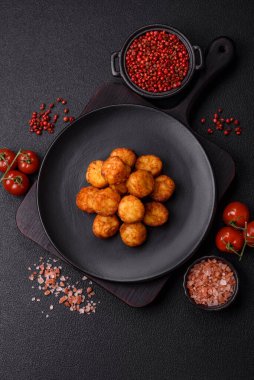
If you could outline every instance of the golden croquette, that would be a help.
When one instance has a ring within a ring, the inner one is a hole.
[[[135,196],[139,198],[142,198],[147,196],[153,191],[154,187],[154,179],[151,173],[147,171],[143,170],[137,170],[130,175],[127,181],[127,187],[130,194]]]
[[[159,175],[161,173],[163,165],[161,159],[158,157],[154,155],[143,155],[138,158],[137,159],[135,166],[135,167],[138,171],[139,169],[148,171],[155,177]]]
[[[100,215],[107,216],[109,216],[115,214],[118,208],[119,203],[121,198],[119,194],[110,188],[109,187],[98,191],[95,195],[93,204],[95,212]]]
[[[150,202],[145,205],[145,214],[143,222],[147,225],[150,226],[154,226],[154,227],[162,225],[167,222],[169,214],[168,209],[162,204],[158,202]]]
[[[95,212],[94,207],[94,200],[95,194],[99,191],[98,189],[91,186],[87,187],[85,187],[80,190],[76,197],[76,204],[79,209],[88,213],[93,213]]]
[[[165,175],[161,175],[156,178],[155,179],[155,184],[154,189],[151,195],[151,198],[155,200],[155,201],[164,202],[168,200],[173,194],[175,190],[175,182],[169,177]]]
[[[119,204],[118,209],[118,214],[121,220],[126,223],[131,223],[138,222],[142,221],[144,216],[145,210],[145,208],[142,202],[136,197],[132,195],[128,195],[128,196],[123,197]]]
[[[124,163],[131,167],[132,167],[135,165],[136,159],[136,155],[132,149],[126,148],[122,147],[124,148],[117,148],[112,151],[110,155],[112,157],[118,156]]]
[[[123,242],[125,244],[130,247],[134,247],[139,246],[144,243],[147,237],[147,232],[146,228],[143,224],[139,222],[140,223],[130,223],[132,224],[123,223],[121,227],[120,228],[120,235]]]
[[[94,220],[93,225],[93,232],[95,236],[102,239],[106,239],[111,237],[115,235],[118,232],[120,224],[119,220],[116,215],[108,216],[97,215]]]
[[[102,176],[101,172],[102,164],[103,166],[103,161],[101,160],[94,160],[96,161],[92,161],[89,165],[86,174],[86,179],[88,183],[97,188],[102,188],[106,187],[108,183],[107,183],[106,179]]]
[[[119,157],[110,157],[103,163],[101,172],[103,176],[107,181],[110,185],[121,184],[119,183],[126,182],[126,181],[130,174],[131,170],[130,166],[126,165]]]

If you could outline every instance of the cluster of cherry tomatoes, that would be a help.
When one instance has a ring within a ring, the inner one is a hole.
[[[244,204],[240,202],[232,202],[224,209],[223,214],[223,221],[227,226],[220,229],[217,234],[215,239],[216,245],[219,250],[223,252],[234,253],[238,255],[241,261],[246,245],[254,248],[254,221],[250,221],[250,212],[248,207]]]
[[[40,164],[40,160],[38,156],[35,152],[28,150],[21,150],[16,154],[11,150],[3,147],[0,151],[0,172],[3,172],[4,174],[1,179],[4,189],[13,195],[18,196],[24,195],[28,190],[30,186],[30,181],[28,175],[34,174],[39,171]]]

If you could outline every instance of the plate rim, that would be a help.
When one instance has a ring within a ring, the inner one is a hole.
[[[154,107],[129,103],[124,103],[122,104],[117,104],[101,107],[81,115],[72,123],[64,127],[62,131],[58,134],[49,146],[43,158],[38,175],[36,186],[36,204],[43,229],[47,237],[54,248],[66,262],[83,273],[102,280],[118,283],[139,283],[151,281],[164,276],[174,271],[181,266],[194,255],[200,245],[207,235],[209,231],[215,215],[216,210],[217,190],[215,176],[213,168],[209,158],[205,151],[205,150],[191,129],[184,125],[181,121],[160,109]],[[158,113],[162,113],[167,117],[171,118],[177,121],[185,131],[193,137],[203,154],[210,172],[212,181],[212,185],[213,207],[209,216],[209,221],[206,229],[196,243],[190,254],[171,269],[166,269],[158,274],[153,276],[145,277],[144,276],[133,279],[128,279],[128,280],[119,278],[115,279],[105,276],[96,274],[91,271],[87,272],[82,268],[64,255],[51,238],[43,221],[43,218],[40,211],[39,191],[41,179],[41,174],[48,155],[54,145],[63,134],[76,123],[80,120],[91,115],[104,110],[112,108],[122,108],[124,107],[129,107],[143,109],[148,109]]]

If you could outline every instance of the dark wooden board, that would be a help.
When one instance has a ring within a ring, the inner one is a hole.
[[[95,282],[129,305],[135,307],[142,307],[152,302],[157,296],[165,284],[170,278],[170,274],[149,282],[134,284],[124,284],[102,280],[88,276]],[[45,233],[41,224],[37,208],[36,197],[36,182],[23,201],[18,210],[16,218],[18,227],[23,234],[41,246],[49,252],[63,259],[50,243]],[[104,106],[115,104],[139,104],[151,106],[149,102],[134,93],[128,89],[120,82],[104,84],[96,93],[86,106],[82,113],[83,114]],[[205,149],[213,167],[217,186],[217,194],[219,200],[227,189],[234,178],[235,172],[234,164],[231,158],[226,152],[202,137],[197,135],[197,137]],[[210,80],[210,73],[213,72],[213,78],[216,71],[215,66],[218,72],[231,61],[232,57],[228,57],[226,61],[221,66],[221,61],[216,63],[213,57],[214,66],[209,68],[209,60],[208,63],[208,71],[201,74],[194,88],[187,96],[186,100],[172,110],[172,114],[174,116],[186,124],[188,124],[188,118],[190,109],[187,104],[193,104],[201,91]],[[213,53],[214,45],[213,48],[209,53]],[[166,112],[171,114],[170,109]],[[207,59],[210,57],[208,51]]]
[[[152,302],[157,296],[170,277],[170,274],[163,277],[146,283],[136,284],[121,284],[102,280],[95,278],[90,278],[95,282],[116,296],[129,305],[135,307],[142,307]],[[50,243],[42,227],[37,208],[36,199],[36,182],[23,201],[18,210],[16,218],[18,227],[23,234],[41,246],[49,252],[63,259]],[[111,104],[126,103],[144,104],[149,105],[146,101],[133,93],[120,83],[111,83],[102,86],[86,107],[83,113]],[[226,154],[226,159],[220,160],[227,168],[227,162],[230,169],[230,171],[222,169],[221,171],[217,170],[215,175],[218,189],[218,197],[220,198],[228,188],[234,176],[234,171],[231,167],[231,160],[228,162]],[[212,164],[214,163],[212,156],[218,160],[219,157],[224,158],[224,151],[209,143],[204,140],[204,147],[209,153]],[[225,179],[225,172],[229,174]]]
[[[38,244],[47,251],[63,260],[64,262],[64,259],[52,245],[47,237],[40,220],[37,207],[36,188],[37,183],[35,182],[21,204],[17,212],[16,217],[17,225],[21,233]],[[156,297],[168,279],[163,277],[147,283],[137,284],[125,284],[107,281],[98,279],[91,276],[87,276],[93,281],[122,300],[130,306],[137,307],[142,307],[152,302]]]

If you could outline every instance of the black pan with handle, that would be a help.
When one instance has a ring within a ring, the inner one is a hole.
[[[233,59],[233,44],[228,38],[220,38],[213,42],[206,57],[206,68],[201,74],[193,90],[180,105],[172,110],[172,116],[153,108],[135,105],[120,105],[105,107],[82,116],[70,126],[64,129],[50,147],[43,161],[38,180],[38,207],[42,223],[51,242],[67,261],[87,274],[107,280],[123,282],[134,282],[143,281],[158,277],[174,269],[186,260],[198,247],[208,230],[214,214],[216,203],[216,189],[213,171],[206,153],[193,133],[186,126],[192,105],[208,82]],[[177,187],[175,196],[167,203],[170,213],[169,223],[161,227],[150,229],[147,241],[142,247],[130,248],[122,243],[119,235],[109,240],[100,240],[94,237],[92,231],[93,216],[82,213],[75,205],[75,197],[80,188],[87,185],[84,178],[87,165],[93,160],[106,158],[112,149],[125,145],[135,150],[138,155],[152,153],[161,157],[164,163],[164,172],[175,179]]]

